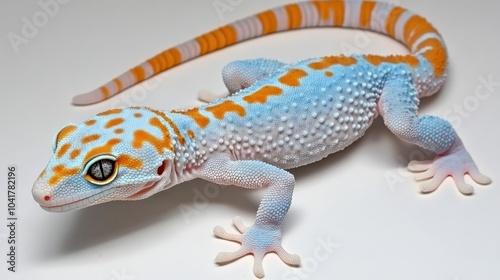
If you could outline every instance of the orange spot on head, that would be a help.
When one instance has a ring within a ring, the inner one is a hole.
[[[93,134],[86,136],[81,139],[81,143],[84,144],[86,144],[97,140],[100,139],[100,135],[98,134]]]
[[[98,146],[88,151],[84,158],[84,162],[86,162],[96,156],[104,154],[111,154],[114,146],[120,143],[121,141],[120,139],[114,138],[109,140],[108,141],[108,142],[102,146]]]
[[[81,150],[79,149],[74,149],[70,154],[70,159],[72,159],[72,160],[79,156],[81,152]]]
[[[330,77],[334,76],[333,75],[333,72],[329,71],[325,71],[325,76]]]
[[[223,119],[225,114],[231,112],[235,113],[242,117],[246,115],[246,109],[230,100],[226,100],[226,101],[216,105],[208,107],[204,110],[211,112],[214,116],[215,118],[219,119]]]
[[[97,114],[97,116],[105,116],[114,114],[118,114],[122,112],[123,110],[119,108],[115,109],[113,109],[102,112]]]
[[[173,113],[176,113],[185,115],[193,119],[200,128],[204,128],[209,124],[210,120],[209,118],[205,116],[200,113],[198,108],[194,108],[184,111],[173,111]]]
[[[52,186],[56,184],[63,179],[67,177],[76,175],[80,172],[78,168],[67,168],[63,165],[61,164],[53,167],[53,171],[54,173],[52,177],[50,178],[48,182],[50,186]]]
[[[96,120],[92,119],[93,120],[89,120],[83,123],[87,126],[91,126],[95,124],[96,122]]]
[[[143,167],[143,164],[141,160],[137,158],[124,154],[117,156],[116,164],[120,167],[126,167],[132,169],[139,169]]]
[[[349,66],[353,64],[357,63],[357,59],[352,57],[348,57],[341,55],[339,56],[328,56],[324,57],[319,61],[313,62],[308,64],[308,67],[315,70],[323,70],[337,64],[344,66]]]
[[[118,128],[119,129],[115,129],[114,132],[114,133],[119,134],[123,133],[124,131],[124,129]]]
[[[276,17],[273,11],[269,10],[257,14],[257,18],[258,18],[262,25],[263,30],[263,34],[267,34],[271,33],[276,32],[278,26]]]
[[[291,69],[283,76],[279,78],[279,82],[285,85],[292,86],[299,86],[300,84],[300,79],[306,76],[307,76],[307,72],[301,69]]]
[[[74,131],[77,129],[77,126],[73,125],[69,125],[61,129],[56,138],[56,145],[62,140],[72,133]]]
[[[62,145],[59,150],[57,154],[57,158],[62,158],[60,157],[64,156],[71,146],[71,144],[69,143],[65,143],[67,144]]]
[[[187,133],[188,137],[192,138],[196,137],[195,136],[193,131],[189,129],[188,131],[187,129]]]
[[[168,130],[161,122],[158,118],[155,117],[150,119],[150,125],[159,128],[162,134],[163,139],[158,138],[146,131],[142,130],[138,130],[134,131],[132,143],[132,147],[136,149],[142,148],[142,147],[145,142],[149,142],[156,150],[158,154],[162,154],[164,148],[165,149],[172,150],[172,145]]]
[[[260,89],[244,97],[243,96],[243,100],[249,103],[260,103],[264,104],[269,96],[276,96],[280,95],[284,92],[281,88],[274,86],[265,86]]]
[[[430,47],[426,52],[421,55],[426,58],[433,67],[434,69],[434,74],[437,78],[443,75],[446,69],[447,60],[447,56],[446,51],[444,47],[440,41],[434,38],[431,38],[424,41],[418,45],[417,50],[422,50],[423,48]]]
[[[124,119],[122,118],[116,118],[109,120],[105,125],[104,127],[106,128],[110,128],[118,125],[124,122]]]
[[[302,13],[300,8],[299,5],[295,4],[291,4],[284,7],[288,17],[288,28],[291,29],[295,29],[300,27],[302,23]]]
[[[396,64],[397,63],[403,63],[407,64],[412,67],[415,67],[419,65],[419,60],[413,55],[392,55],[388,56],[372,55],[365,55],[364,57],[367,61],[373,65],[377,66],[384,62]]]
[[[142,114],[140,113],[134,113],[134,117],[137,118],[143,117],[142,116]]]
[[[370,27],[372,12],[375,6],[375,2],[369,1],[364,1],[362,4],[360,12],[360,27],[365,29]]]
[[[406,10],[400,7],[394,7],[391,11],[387,17],[386,22],[386,31],[389,36],[394,38],[395,36],[395,27],[398,20],[402,13],[406,11]]]

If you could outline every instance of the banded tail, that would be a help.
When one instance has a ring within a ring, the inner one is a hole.
[[[410,52],[421,60],[427,61],[433,69],[421,69],[431,74],[421,78],[424,83],[434,85],[429,88],[422,89],[420,95],[424,96],[432,94],[438,90],[445,78],[447,61],[447,54],[444,42],[437,30],[422,17],[403,8],[386,3],[366,1],[311,1],[287,5],[262,12],[211,31],[193,39],[166,50],[133,68],[97,89],[73,98],[73,105],[87,105],[102,101],[157,74],[189,60],[246,40],[277,32],[304,28],[321,27],[342,27],[363,29],[385,34],[404,44]]]

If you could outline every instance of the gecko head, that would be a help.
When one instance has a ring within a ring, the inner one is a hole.
[[[173,140],[170,135],[172,130],[163,113],[147,108],[127,108],[110,110],[99,114],[88,120],[77,125],[70,124],[61,129],[56,135],[53,140],[52,148],[54,152],[47,166],[35,182],[32,191],[33,196],[43,209],[52,212],[59,212],[83,208],[93,205],[116,200],[136,200],[146,198],[174,184],[175,180],[175,173],[173,169]]]

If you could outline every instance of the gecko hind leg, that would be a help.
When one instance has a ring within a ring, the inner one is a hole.
[[[243,89],[248,87],[260,80],[269,76],[279,69],[285,66],[287,64],[271,59],[251,59],[247,60],[241,60],[232,62],[228,64],[223,68],[222,73],[223,82],[228,90],[227,92],[220,93],[216,93],[206,90],[199,91],[198,95],[198,99],[205,102],[209,102],[232,95]]]
[[[439,117],[426,115],[419,117],[417,111],[419,102],[415,88],[408,77],[393,78],[386,83],[378,104],[380,113],[387,127],[397,136],[401,139],[436,153],[436,158],[430,161],[411,161],[408,166],[409,171],[416,172],[414,179],[421,182],[421,192],[426,193],[436,190],[448,176],[452,177],[459,191],[467,195],[474,193],[474,188],[465,182],[464,177],[467,173],[476,183],[484,185],[490,183],[491,179],[480,172],[470,155],[465,148],[461,140],[449,122]]]

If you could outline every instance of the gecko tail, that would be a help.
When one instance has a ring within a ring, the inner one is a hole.
[[[426,97],[439,89],[446,75],[447,53],[444,41],[438,31],[422,17],[408,10],[388,3],[369,1],[349,1],[335,0],[333,1],[308,1],[291,4],[264,11],[218,28],[165,51],[132,68],[118,77],[97,89],[73,98],[73,105],[86,105],[96,103],[111,97],[122,91],[151,77],[187,61],[243,41],[279,32],[305,28],[326,27],[342,27],[368,30],[387,35],[405,45],[412,54],[422,62],[418,74],[422,76],[422,83],[436,85],[421,91]],[[429,69],[434,69],[428,77]]]

